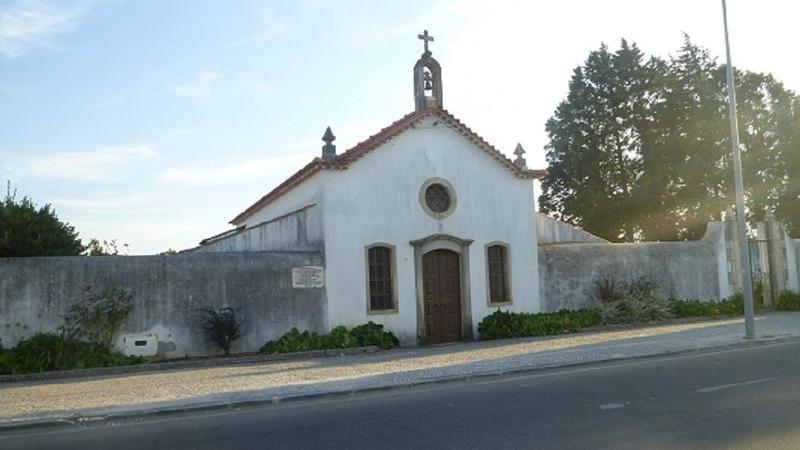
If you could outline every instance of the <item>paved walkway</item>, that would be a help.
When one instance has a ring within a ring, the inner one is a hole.
[[[539,369],[698,350],[743,344],[743,319],[727,319],[699,322],[670,324],[631,329],[582,333],[557,337],[481,342],[429,348],[396,350],[372,354],[290,361],[275,361],[223,367],[207,367],[158,372],[45,381],[0,383],[0,425],[125,414],[275,400],[324,394],[386,388],[393,386],[411,386],[439,380]],[[757,316],[758,342],[800,337],[800,313],[773,313]]]

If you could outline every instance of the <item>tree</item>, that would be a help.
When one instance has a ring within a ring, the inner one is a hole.
[[[561,103],[545,127],[551,140],[546,147],[550,176],[543,180],[543,193],[540,204],[543,212],[550,213],[562,220],[581,226],[602,237],[614,241],[634,240],[638,234],[636,193],[643,173],[642,154],[651,126],[652,90],[659,60],[645,62],[642,53],[635,44],[630,45],[623,39],[620,50],[612,54],[605,45],[590,54],[585,64],[574,70],[567,99]]]
[[[86,246],[84,254],[88,256],[117,256],[121,254],[116,239],[106,240],[101,241],[93,237]],[[123,255],[127,255],[128,244],[122,244],[123,248]]]
[[[699,239],[703,235],[708,221],[717,218],[726,207],[732,171],[729,167],[730,148],[725,71],[719,67],[708,51],[693,44],[688,36],[684,36],[684,44],[675,56],[662,67],[663,71],[655,98],[654,119],[655,144],[651,151],[663,155],[660,167],[652,166],[648,168],[651,173],[662,171],[660,185],[652,187],[653,191],[662,190],[668,194],[652,204],[643,234],[649,239],[667,240],[680,239]]]
[[[60,221],[55,212],[48,203],[39,209],[29,197],[24,197],[20,200],[16,200],[16,191],[12,191],[9,183],[6,196],[0,205],[0,257],[47,256],[75,256],[81,254],[83,247],[73,226]]]
[[[791,106],[784,109],[779,109],[780,120],[779,131],[782,143],[780,160],[782,164],[785,183],[777,194],[775,209],[776,217],[785,224],[792,237],[800,239],[800,97],[795,96],[790,102]]]
[[[542,211],[613,241],[699,239],[705,231],[707,221],[718,219],[723,211],[734,203],[725,66],[719,65],[707,50],[694,44],[685,36],[683,45],[674,57],[665,60],[653,58],[645,62],[641,50],[623,40],[619,50],[611,54],[605,45],[591,53],[583,65],[575,69],[567,98],[558,107],[546,127],[551,141],[546,145],[550,176],[544,180],[540,203]],[[800,98],[770,75],[736,70],[737,99],[749,220],[761,220],[768,208],[797,236],[800,231]]]

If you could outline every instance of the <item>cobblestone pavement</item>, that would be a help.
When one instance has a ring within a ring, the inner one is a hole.
[[[743,319],[730,319],[657,325],[638,328],[588,332],[556,337],[468,343],[437,347],[396,350],[371,354],[289,361],[275,361],[223,367],[207,367],[122,375],[29,382],[0,383],[0,424],[35,419],[46,419],[199,406],[208,404],[263,400],[310,394],[348,391],[420,383],[427,381],[529,369],[546,368],[735,345],[743,342]],[[758,340],[800,337],[800,313],[773,313],[757,316]]]

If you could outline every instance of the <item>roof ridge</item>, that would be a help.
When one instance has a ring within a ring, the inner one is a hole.
[[[324,160],[317,156],[310,162],[230,221],[234,225],[240,223],[259,209],[265,206],[322,169],[345,170],[354,162],[420,121],[434,114],[438,115],[443,118],[448,126],[512,171],[519,178],[539,178],[547,175],[546,170],[533,170],[520,168],[510,159],[448,111],[439,105],[422,111],[414,111],[409,113],[342,153],[334,160]]]

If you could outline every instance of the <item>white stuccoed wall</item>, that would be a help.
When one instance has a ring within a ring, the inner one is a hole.
[[[391,140],[342,171],[327,171],[322,190],[327,292],[330,326],[360,324],[371,320],[383,324],[398,335],[405,344],[414,344],[417,339],[417,299],[413,248],[409,242],[436,234],[445,234],[474,241],[469,248],[469,275],[473,334],[477,338],[477,323],[497,308],[487,306],[485,244],[500,240],[510,245],[512,293],[513,305],[502,309],[530,312],[539,312],[538,263],[532,180],[519,179],[507,168],[445,125],[433,126],[434,116]],[[367,315],[365,247],[380,242],[396,246],[398,313]],[[432,176],[450,181],[456,191],[457,206],[453,214],[440,222],[425,213],[419,202],[420,187]]]
[[[252,227],[262,223],[292,212],[308,205],[314,203],[319,205],[322,201],[321,194],[322,191],[320,187],[327,173],[323,170],[316,173],[299,185],[277,199],[251,216],[245,219],[243,223],[248,227]],[[251,200],[254,202],[259,198],[255,198]]]

